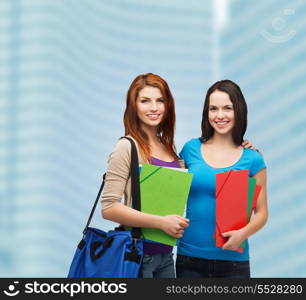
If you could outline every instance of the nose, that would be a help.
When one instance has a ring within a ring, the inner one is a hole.
[[[218,119],[222,119],[224,116],[224,112],[223,111],[219,109],[217,112],[217,117]]]
[[[156,111],[157,109],[157,103],[154,101],[152,101],[150,108],[151,111]]]

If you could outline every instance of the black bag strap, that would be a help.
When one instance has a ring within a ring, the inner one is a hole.
[[[129,140],[131,144],[131,165],[130,169],[131,181],[131,186],[132,206],[133,208],[139,211],[141,211],[140,191],[139,176],[139,163],[137,149],[135,143],[132,138],[126,137],[122,137],[120,138],[125,138]]]
[[[129,140],[131,144],[131,162],[130,166],[131,184],[132,207],[140,212],[141,208],[140,194],[139,171],[139,164],[137,150],[135,143],[132,138],[126,137],[125,136],[120,138],[120,139],[125,138]],[[102,191],[104,186],[105,182],[106,173],[104,173],[103,178],[103,180],[98,192],[95,202],[93,206],[89,217],[86,225],[83,231],[83,235],[85,235],[87,231],[91,221],[97,205]],[[141,229],[137,227],[133,227],[132,230],[132,236],[135,238],[140,239],[141,235]]]

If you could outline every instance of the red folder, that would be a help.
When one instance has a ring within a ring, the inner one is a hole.
[[[222,236],[222,233],[233,230],[237,230],[243,227],[247,224],[247,214],[248,192],[248,170],[243,170],[235,171],[231,170],[228,172],[220,173],[216,175],[216,229],[215,233],[216,245],[218,247],[223,246],[227,239]],[[238,248],[237,251],[242,252],[243,248]]]

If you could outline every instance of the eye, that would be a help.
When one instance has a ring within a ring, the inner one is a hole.
[[[146,99],[141,99],[141,103],[147,103],[149,101]]]
[[[161,103],[164,103],[164,101],[165,100],[161,99],[156,100]]]
[[[209,110],[211,111],[215,111],[217,109],[214,107],[210,107]]]
[[[224,108],[226,109],[224,110],[230,110],[234,109],[230,106],[228,106]]]

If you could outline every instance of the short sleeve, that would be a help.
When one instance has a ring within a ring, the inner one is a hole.
[[[197,147],[197,143],[199,143],[199,139],[198,138],[194,138],[185,143],[182,149],[179,154],[180,158],[184,160],[186,168],[188,168],[192,157],[194,152]]]
[[[188,146],[188,142],[187,144],[186,142],[179,154],[180,158],[184,161],[186,169],[187,168],[188,168],[187,158],[187,154],[188,150],[187,151]]]
[[[253,155],[252,156],[252,164],[250,170],[250,175],[253,176],[257,174],[260,171],[265,168],[266,168],[266,165],[264,160],[262,154],[254,150],[252,150]]]
[[[183,160],[185,160],[184,154],[185,154],[184,150],[185,146],[184,144],[184,146],[181,151],[180,150],[179,157]]]

